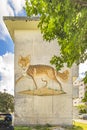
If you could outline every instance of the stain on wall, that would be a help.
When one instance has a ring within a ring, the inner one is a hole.
[[[57,72],[55,68],[50,63],[50,59],[51,59],[53,55],[59,55],[60,49],[56,40],[50,42],[50,43],[43,40],[42,36],[39,30],[16,30],[14,31],[15,45],[15,125],[35,125],[40,124],[44,125],[46,124],[57,125],[55,124],[64,125],[62,124],[68,125],[72,125],[72,69],[66,68],[66,64],[62,70]]]

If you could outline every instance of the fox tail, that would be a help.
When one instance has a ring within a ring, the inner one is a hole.
[[[69,72],[70,71],[66,70],[62,73],[61,72],[57,72],[57,76],[64,81],[67,81],[69,77]]]

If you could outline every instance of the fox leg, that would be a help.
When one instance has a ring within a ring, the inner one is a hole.
[[[62,90],[62,86],[58,79],[56,77],[56,72],[54,70],[54,74],[55,76],[54,77],[56,78],[54,78],[57,83],[58,83],[60,87],[60,91],[64,91]]]
[[[23,74],[22,76],[21,76],[17,79],[15,83],[17,84],[24,76]]]
[[[47,73],[48,77],[54,81],[58,84],[59,84],[60,90],[60,91],[64,91],[62,89],[62,86],[58,79],[56,78],[56,74],[54,70],[52,70],[51,73]]]
[[[34,77],[31,78],[33,79],[36,89],[38,88],[38,87],[34,78]]]
[[[62,86],[60,82],[59,82],[57,78],[56,80],[60,87],[61,92],[62,90]]]
[[[56,77],[55,75],[52,79],[57,83],[59,84],[60,90],[60,91],[64,91],[62,89],[62,85],[61,84]]]

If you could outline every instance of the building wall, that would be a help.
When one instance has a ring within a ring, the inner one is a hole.
[[[82,100],[84,97],[86,89],[85,90],[86,87],[84,83],[81,79],[76,79],[78,80],[74,81],[73,86],[73,105],[76,106],[77,106],[82,103]]]
[[[66,81],[64,78],[63,80],[64,74],[62,78],[58,77],[57,78],[60,83],[61,83],[63,91],[60,91],[60,88],[59,84],[47,76],[47,74],[43,74],[41,73],[45,73],[45,70],[41,70],[40,75],[37,75],[37,71],[39,71],[39,66],[38,69],[34,69],[32,73],[34,72],[35,73],[34,77],[36,81],[38,86],[37,90],[35,89],[35,85],[33,80],[31,76],[26,75],[22,68],[19,64],[19,60],[21,56],[25,57],[29,56],[31,65],[38,65],[42,64],[43,65],[48,65],[50,68],[51,66],[54,68],[50,63],[50,60],[53,55],[59,54],[59,49],[58,44],[56,40],[49,43],[50,42],[43,41],[42,35],[41,34],[39,30],[16,30],[14,31],[15,49],[15,125],[32,125],[43,124],[41,125],[49,124],[54,125],[58,124],[63,125],[72,125],[72,117],[73,113],[72,106],[72,82],[73,72],[72,74],[73,69],[70,69],[65,66],[60,72],[62,73],[68,69],[69,75]],[[52,73],[50,72],[49,72],[51,77],[52,77]],[[24,77],[20,79],[21,76],[25,76]],[[46,71],[48,74],[48,69]],[[45,81],[47,81],[47,85],[46,83]],[[41,81],[44,80],[44,82]]]
[[[85,93],[85,85],[83,81],[80,81],[79,88],[79,93],[80,103],[81,101],[84,97]]]

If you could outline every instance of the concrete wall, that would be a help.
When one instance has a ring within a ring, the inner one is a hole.
[[[50,86],[50,88],[45,88],[46,90],[45,94],[39,95],[37,94],[35,95],[29,92],[37,91],[35,90],[35,85],[31,77],[28,78],[25,76],[20,80],[16,83],[16,82],[20,77],[23,73],[23,69],[19,66],[18,61],[20,57],[20,55],[25,57],[28,55],[30,55],[30,64],[33,65],[41,64],[44,65],[48,65],[53,67],[55,67],[50,64],[50,60],[53,55],[59,54],[59,48],[56,40],[49,43],[43,40],[42,36],[39,30],[16,30],[14,31],[15,49],[15,125],[26,125],[41,124],[43,125],[48,124],[57,125],[55,124],[66,125],[72,125],[72,117],[73,113],[72,104],[72,83],[73,69],[74,68],[70,69],[65,66],[61,71],[61,72],[65,72],[63,71],[68,70],[69,74],[67,82],[62,79],[58,79],[61,84],[62,84],[63,92],[60,91],[56,83],[52,80],[48,79],[48,83],[49,83],[47,87]],[[41,82],[41,77],[37,76],[36,79],[38,86],[37,92],[38,91],[42,93],[41,86],[44,86],[44,83]],[[49,94],[47,93],[52,92],[54,93]],[[77,70],[74,67],[75,71]]]

